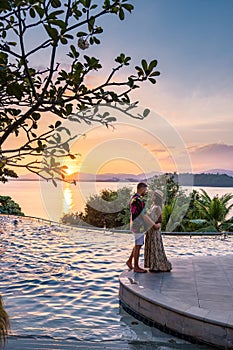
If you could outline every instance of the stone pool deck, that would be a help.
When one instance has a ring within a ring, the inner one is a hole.
[[[131,314],[148,324],[157,327],[162,330],[194,342],[203,343],[222,349],[233,349],[233,255],[227,255],[225,256],[200,256],[171,259],[173,270],[169,273],[152,273],[150,272],[142,274],[131,271],[123,272],[120,276],[120,284],[119,297],[121,305]]]
[[[24,338],[10,337],[4,349],[5,350],[154,350],[155,348],[153,344],[149,344],[145,342],[129,341],[101,341],[97,342],[77,341],[68,341],[43,339],[31,338]]]

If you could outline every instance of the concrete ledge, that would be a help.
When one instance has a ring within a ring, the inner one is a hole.
[[[231,277],[233,277],[233,257],[200,257],[176,259],[172,260],[173,266],[172,273],[156,273],[138,274],[131,271],[122,273],[120,277],[120,285],[119,296],[120,302],[124,309],[145,323],[159,328],[164,331],[186,339],[193,342],[204,343],[222,349],[233,349],[233,290],[231,282]],[[219,299],[221,302],[221,308],[215,307]],[[201,302],[207,307],[201,307]],[[202,269],[198,269],[198,267],[202,266]],[[202,277],[200,280],[199,272]]]
[[[91,342],[85,341],[63,340],[46,339],[34,338],[27,338],[12,336],[10,336],[5,346],[4,350],[48,350],[76,350],[74,349],[81,350],[114,350],[112,349],[119,350],[140,350],[134,342],[121,341],[115,340],[117,341],[107,341]]]

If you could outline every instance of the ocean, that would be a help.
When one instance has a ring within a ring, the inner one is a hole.
[[[19,204],[25,215],[39,217],[55,221],[59,221],[64,213],[73,212],[78,212],[83,211],[88,198],[92,195],[99,193],[101,190],[106,189],[116,190],[125,186],[130,187],[134,190],[136,190],[136,183],[128,182],[81,182],[76,185],[65,183],[58,183],[57,188],[53,184],[45,181],[10,181],[6,184],[0,183],[0,194],[6,196],[10,196],[13,200]],[[233,193],[233,187],[195,187],[183,187],[188,192],[193,189],[198,190],[202,188],[212,197],[217,194],[220,196],[226,193]],[[233,215],[233,211],[229,214]]]

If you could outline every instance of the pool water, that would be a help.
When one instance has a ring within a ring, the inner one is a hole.
[[[58,225],[52,225],[21,218],[14,227],[14,217],[0,217],[0,222],[2,230],[0,234],[0,264],[1,274],[0,292],[3,297],[5,308],[9,315],[11,322],[12,334],[21,337],[43,337],[55,339],[84,341],[126,340],[149,341],[164,345],[163,349],[174,349],[176,344],[186,344],[186,349],[200,349],[204,347],[191,344],[146,326],[129,315],[119,307],[118,296],[119,281],[118,276],[126,268],[125,263],[133,244],[132,236],[128,234],[80,230]],[[233,241],[231,237],[225,239],[218,237],[172,237],[164,236],[164,243],[168,257],[180,257],[190,255],[222,255],[232,253]]]

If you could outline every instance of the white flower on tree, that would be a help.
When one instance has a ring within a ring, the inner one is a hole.
[[[78,47],[83,50],[87,49],[89,46],[89,45],[88,41],[82,38],[81,37],[78,41]]]

